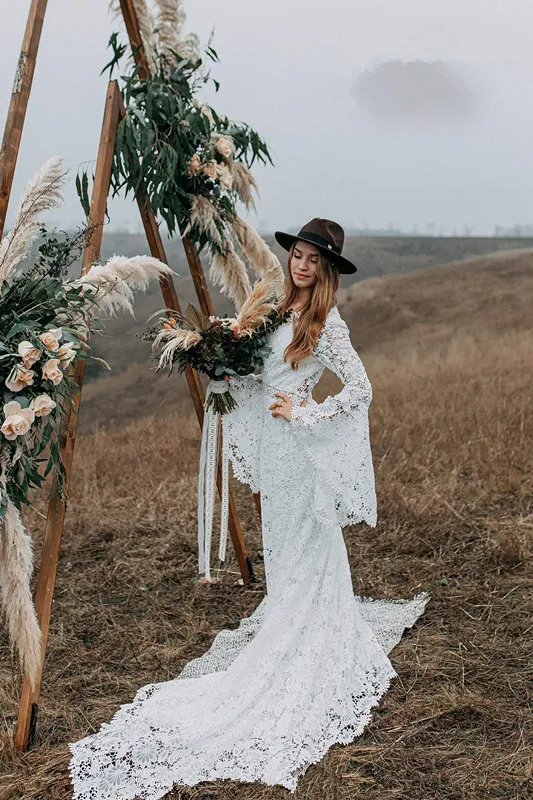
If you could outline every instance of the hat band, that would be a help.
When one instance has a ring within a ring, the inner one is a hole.
[[[314,233],[305,231],[302,229],[298,235],[298,238],[304,238],[309,241],[313,242],[335,252],[340,255],[341,251],[338,247],[329,240],[326,239],[326,238]]]

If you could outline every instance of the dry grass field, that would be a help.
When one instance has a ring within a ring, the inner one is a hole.
[[[533,255],[531,251],[477,259],[409,274],[372,279],[345,290],[338,302],[374,386],[371,427],[379,512],[377,529],[362,525],[345,529],[355,591],[363,595],[405,597],[426,589],[432,596],[426,612],[390,655],[398,674],[364,734],[350,746],[337,746],[299,782],[295,800],[483,800],[490,798],[529,799],[533,796],[533,582],[531,559],[533,522],[532,373],[533,331]],[[92,383],[82,405],[83,432],[77,444],[71,502],[62,550],[35,748],[23,755],[14,752],[9,739],[16,716],[20,676],[5,639],[1,639],[0,700],[3,730],[0,742],[0,800],[62,800],[70,796],[66,743],[93,731],[143,684],[172,677],[191,658],[206,650],[217,630],[233,626],[259,603],[265,584],[238,587],[235,562],[230,561],[218,586],[196,585],[196,484],[200,435],[179,375],[154,386],[149,369]],[[224,781],[171,792],[171,800],[284,800],[291,795],[284,789]],[[251,494],[236,481],[234,487],[250,553],[261,576],[259,527]],[[42,529],[43,503],[26,517],[36,532]],[[337,382],[327,375],[316,396],[337,390]]]

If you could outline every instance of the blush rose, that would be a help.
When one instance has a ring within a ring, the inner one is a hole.
[[[9,440],[13,440],[20,436],[25,435],[29,430],[35,418],[34,411],[30,408],[21,408],[20,404],[16,401],[11,401],[3,406],[3,410],[5,419],[0,429],[5,438]]]
[[[55,385],[59,384],[63,378],[63,374],[60,368],[60,360],[57,358],[48,359],[42,369],[42,379],[49,380]]]

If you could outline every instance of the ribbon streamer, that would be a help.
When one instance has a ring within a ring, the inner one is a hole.
[[[199,573],[204,573],[207,580],[211,580],[210,564],[216,475],[221,435],[220,413],[205,409],[202,431],[198,488],[198,563]],[[222,447],[222,473],[221,520],[219,550],[219,560],[224,561],[226,556],[229,498],[229,458]],[[206,403],[211,392],[221,394],[230,390],[228,382],[211,380],[207,388]]]

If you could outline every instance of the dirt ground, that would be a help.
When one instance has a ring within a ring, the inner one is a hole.
[[[376,597],[408,597],[425,589],[432,596],[425,613],[390,655],[398,675],[379,705],[365,733],[350,745],[335,747],[299,781],[295,800],[484,800],[491,797],[524,800],[533,797],[533,586],[531,560],[533,521],[533,424],[531,358],[533,344],[532,277],[529,262],[522,264],[521,278],[506,284],[509,301],[492,300],[495,277],[479,271],[470,281],[478,287],[480,302],[473,309],[468,287],[452,299],[446,319],[442,284],[434,315],[417,314],[415,328],[398,326],[396,310],[405,306],[397,286],[389,315],[383,312],[375,348],[367,329],[375,317],[358,313],[357,291],[345,309],[354,340],[365,339],[362,355],[375,391],[370,416],[378,505],[378,527],[356,526],[344,530],[356,593]],[[264,593],[264,582],[239,587],[237,566],[231,558],[217,586],[196,585],[196,486],[200,432],[190,412],[177,412],[168,398],[154,405],[138,386],[138,414],[108,427],[103,401],[77,442],[71,499],[58,574],[35,746],[22,755],[11,744],[21,678],[5,638],[0,639],[0,800],[61,800],[70,797],[67,743],[97,729],[144,684],[168,679],[209,646],[217,630],[234,626],[257,605]],[[175,800],[286,800],[291,794],[280,787],[222,782],[175,790],[166,796]],[[250,555],[261,578],[260,529],[252,497],[247,487],[233,483]],[[43,500],[26,518],[36,537],[36,564],[45,507]],[[393,292],[389,278],[374,280],[373,297],[382,309]],[[407,296],[429,297],[422,272],[406,289]],[[121,404],[110,386],[106,403]],[[335,383],[326,383],[321,392],[336,390]]]

